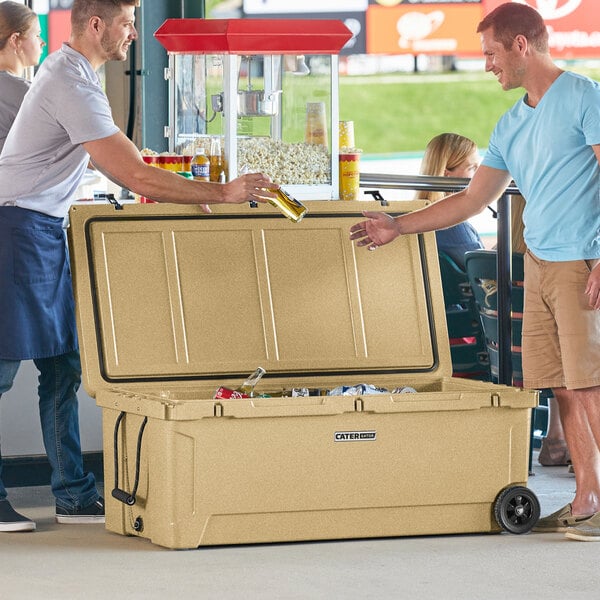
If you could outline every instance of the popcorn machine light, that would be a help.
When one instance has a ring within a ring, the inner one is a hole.
[[[169,138],[169,151],[189,155],[197,145],[204,145],[208,153],[211,138],[222,137],[228,179],[234,179],[242,167],[267,173],[299,200],[316,199],[339,199],[338,130],[339,119],[338,86],[339,51],[353,34],[340,20],[210,19],[167,19],[155,33],[156,38],[169,53],[169,66],[165,75],[169,83],[169,124],[165,129],[165,136]]]

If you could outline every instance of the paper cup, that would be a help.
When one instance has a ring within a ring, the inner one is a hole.
[[[306,117],[305,140],[307,144],[321,145],[328,148],[327,133],[327,128],[325,108],[325,102],[308,102],[306,105]]]
[[[354,125],[354,121],[339,121],[339,149],[348,148],[355,148]]]
[[[360,166],[360,152],[340,153],[339,174],[339,190],[340,200],[347,200],[351,201],[358,200],[359,196]]]

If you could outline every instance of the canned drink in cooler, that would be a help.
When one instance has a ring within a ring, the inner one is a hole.
[[[247,394],[228,388],[221,386],[215,391],[214,399],[235,399],[250,398]]]

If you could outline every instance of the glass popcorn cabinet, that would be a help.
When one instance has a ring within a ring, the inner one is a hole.
[[[193,19],[169,19],[154,34],[169,54],[169,65],[165,75],[169,85],[169,123],[164,132],[169,139],[169,152],[192,155],[197,147],[203,146],[207,154],[218,145],[213,142],[218,138],[222,150],[227,178],[232,179],[243,171],[262,171],[300,200],[339,198],[338,127],[339,123],[338,80],[339,51],[353,35],[340,20],[284,20],[250,19],[215,20]]]

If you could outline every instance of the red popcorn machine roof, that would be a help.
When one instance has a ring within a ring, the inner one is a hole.
[[[340,20],[284,19],[167,19],[154,34],[156,38],[169,53],[181,54],[337,54],[352,36],[350,31]]]

